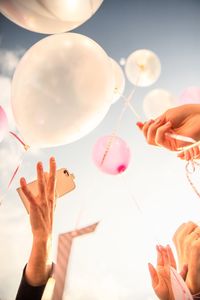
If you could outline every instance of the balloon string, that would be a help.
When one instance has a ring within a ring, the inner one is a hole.
[[[5,192],[0,198],[0,206],[7,195],[8,192],[11,186],[14,179],[15,178],[18,171],[23,161],[25,153],[24,152],[21,156],[20,161],[18,165],[14,171],[14,172],[8,184]]]
[[[7,189],[9,189],[18,171],[21,164],[21,161],[20,163],[15,170],[9,182]]]
[[[118,175],[120,176],[126,191],[127,191],[128,194],[131,200],[132,200],[131,203],[133,203],[135,207],[136,207],[144,222],[145,224],[146,219],[144,215],[144,213],[139,203],[136,199],[129,187],[124,177],[124,174],[120,174],[122,175]],[[155,233],[155,229],[153,229],[153,234],[151,234],[151,237],[154,244],[156,240],[157,245],[158,244],[160,244],[159,240],[156,234]]]
[[[24,152],[21,156],[20,161],[18,165],[14,171],[13,175],[12,175],[11,179],[10,179],[5,192],[0,198],[0,205],[1,205],[7,194],[11,186],[14,179],[15,178],[20,167],[24,158],[25,153]],[[21,143],[27,152],[30,147],[23,142],[17,135],[18,134],[16,134],[11,131],[8,132]]]
[[[19,136],[15,133],[11,131],[8,132],[19,141],[23,146],[26,151],[30,148],[30,146],[25,144]]]
[[[128,106],[130,106],[130,102],[135,94],[136,93],[137,85],[140,79],[140,73],[142,72],[139,72],[138,77],[136,82],[135,87],[131,92],[127,98],[125,97],[125,102],[118,119],[115,127],[111,135],[109,140],[108,140],[104,154],[101,161],[101,165],[103,165],[104,162],[110,149],[110,148],[117,133],[120,128],[121,122],[125,112],[126,112]],[[136,115],[138,115],[134,109]]]
[[[200,194],[198,190],[190,177],[191,174],[195,173],[196,169],[196,167],[200,167],[200,164],[193,160],[191,160],[187,162],[185,168],[186,172],[186,176],[189,183],[194,191],[197,195],[199,198],[200,196]],[[190,163],[192,166],[192,170],[189,170]]]

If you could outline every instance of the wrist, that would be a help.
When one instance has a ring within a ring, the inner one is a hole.
[[[39,236],[41,237],[36,236],[38,237],[33,237],[33,240],[32,249],[35,249],[35,252],[39,254],[39,256],[41,256],[43,257],[43,261],[46,261],[46,263],[52,263],[52,236],[44,237]]]
[[[52,234],[51,233],[49,234],[42,234],[38,232],[37,232],[33,234],[33,242],[38,243],[47,243],[51,242],[52,238]]]
[[[33,286],[38,286],[42,285],[46,283],[50,275],[52,267],[52,239],[50,235],[48,238],[40,237],[35,237],[34,235],[31,253],[26,269],[25,276],[28,283]]]

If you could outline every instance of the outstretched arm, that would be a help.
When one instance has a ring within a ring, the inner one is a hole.
[[[29,201],[30,205],[29,213],[30,215],[30,222],[32,230],[33,236],[32,250],[31,251],[30,257],[24,272],[24,276],[21,285],[23,286],[27,284],[28,287],[42,287],[42,292],[50,275],[52,267],[51,254],[52,233],[53,219],[55,204],[55,191],[56,169],[56,163],[54,158],[50,158],[50,171],[48,176],[44,173],[42,164],[40,161],[37,165],[38,189],[39,193],[36,198],[29,189],[25,179],[21,178],[20,182],[22,190],[26,196]],[[18,295],[23,295],[23,287],[20,287],[18,292],[17,299],[24,299],[26,298]]]

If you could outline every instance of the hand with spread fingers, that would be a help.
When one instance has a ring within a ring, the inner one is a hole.
[[[43,166],[40,161],[37,165],[38,196],[34,196],[30,190],[24,178],[21,178],[20,182],[22,190],[29,202],[30,206],[29,210],[30,220],[33,236],[33,240],[31,253],[23,275],[16,299],[18,300],[33,299],[41,299],[44,289],[50,275],[52,268],[51,252],[52,242],[52,232],[55,203],[56,168],[56,162],[53,156],[50,160],[50,169],[49,174],[45,174],[43,170]]]
[[[51,237],[53,221],[54,210],[55,204],[55,191],[56,169],[56,163],[54,158],[50,158],[50,170],[49,174],[44,173],[42,164],[40,161],[37,165],[37,178],[38,188],[39,194],[35,198],[29,189],[24,178],[21,178],[20,182],[22,190],[29,201],[30,207],[30,212],[29,210],[30,218],[30,222],[32,230],[34,240],[45,241]]]
[[[189,265],[188,266],[188,271],[186,279],[186,283],[192,294],[200,293],[200,227],[196,224],[192,222],[183,223],[177,230],[173,238],[174,243],[177,251],[179,262],[180,268],[185,264]]]
[[[196,141],[200,140],[200,104],[187,104],[181,106],[175,107],[168,110],[163,114],[155,120],[150,120],[144,123],[138,122],[137,125],[144,135],[148,143],[152,145],[161,146],[166,148],[172,151],[176,151],[182,147],[190,145],[192,143],[178,140],[169,136],[168,133],[173,134],[180,135],[191,138]]]
[[[174,297],[171,284],[170,273],[170,266],[176,269],[176,264],[173,253],[169,245],[165,246],[167,247],[159,246],[156,247],[157,251],[157,266],[155,269],[152,264],[148,264],[150,274],[152,282],[152,286],[154,290],[155,293],[160,300],[175,300]],[[187,273],[187,269],[184,265],[183,271],[181,272],[181,276],[185,279]]]

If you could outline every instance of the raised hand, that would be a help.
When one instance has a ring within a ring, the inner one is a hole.
[[[30,215],[30,222],[32,230],[33,236],[33,241],[31,254],[25,271],[25,276],[28,283],[33,286],[38,286],[46,284],[50,274],[52,266],[51,256],[52,236],[53,218],[54,214],[55,202],[55,195],[56,173],[56,163],[54,158],[50,158],[50,170],[48,175],[44,173],[42,164],[40,161],[37,165],[38,190],[39,192],[37,196],[34,196],[31,191],[30,191],[25,179],[21,178],[20,182],[22,190],[29,201],[30,205],[29,213]]]
[[[177,140],[167,135],[168,133],[180,135],[191,138],[196,141],[200,140],[200,104],[187,104],[189,105],[184,105],[172,108],[168,110],[162,115],[155,120],[150,120],[144,123],[138,122],[137,125],[143,133],[145,137],[147,142],[152,145],[161,146],[166,148],[172,151],[176,151],[182,147],[188,146],[191,143]]]
[[[160,300],[174,300],[174,297],[171,284],[170,273],[170,266],[176,269],[176,264],[173,253],[169,245],[165,247],[161,246],[156,246],[157,252],[157,266],[155,269],[153,265],[149,263],[148,265],[153,287],[155,293]],[[185,266],[181,274],[184,279],[186,277],[187,269]]]

